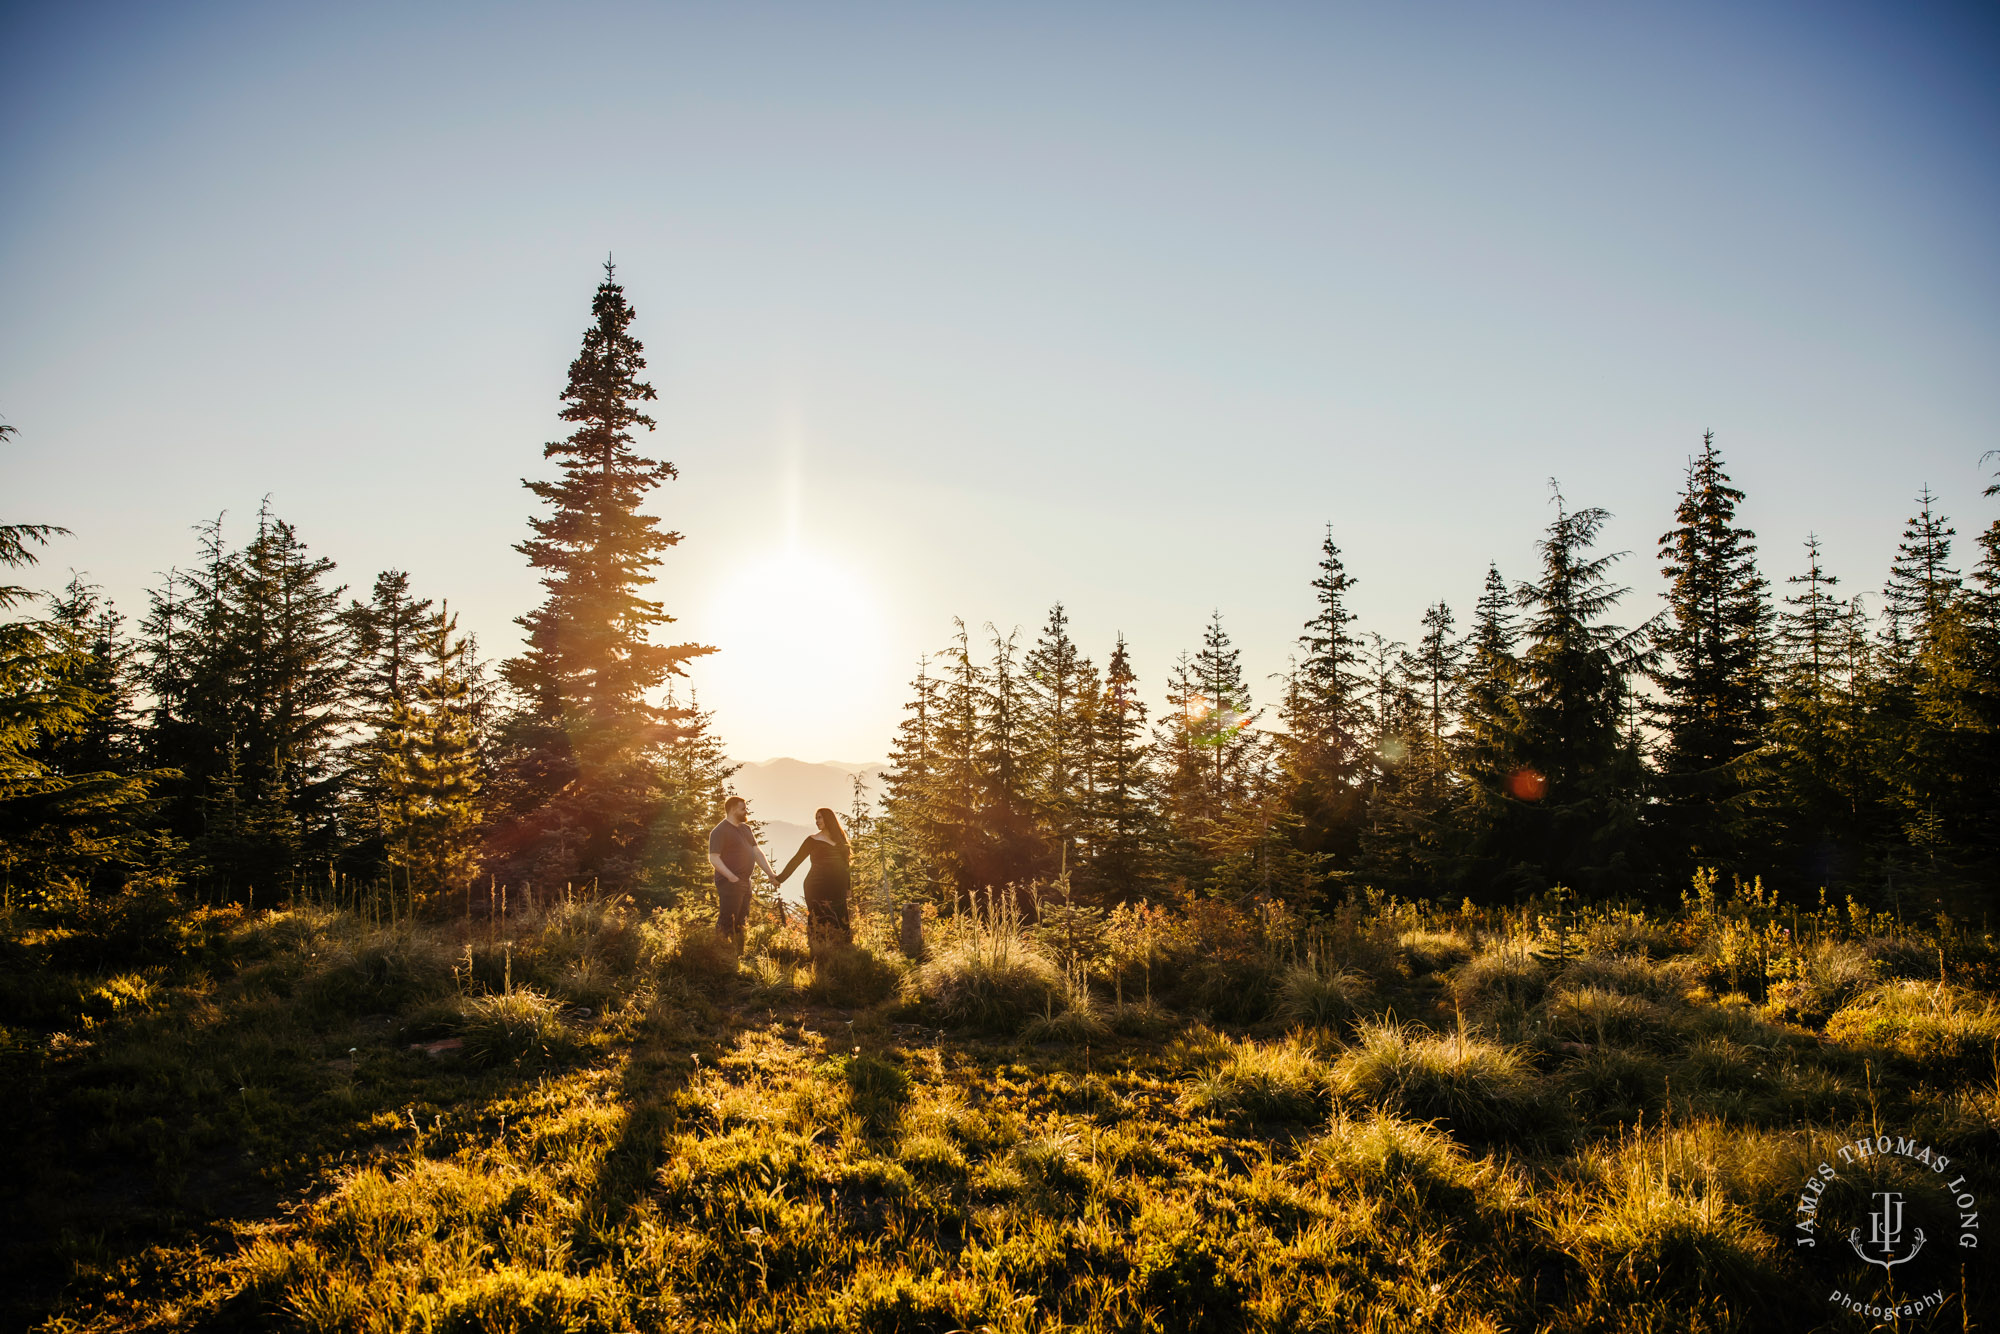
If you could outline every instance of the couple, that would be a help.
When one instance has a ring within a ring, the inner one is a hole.
[[[822,807],[815,812],[816,831],[807,837],[782,872],[774,872],[748,823],[747,804],[741,796],[731,796],[725,802],[723,819],[709,834],[709,853],[718,899],[717,930],[741,945],[751,900],[751,876],[758,865],[776,886],[781,886],[802,861],[811,860],[804,884],[808,947],[816,958],[829,946],[847,944],[851,940],[848,912],[850,848],[833,810]]]

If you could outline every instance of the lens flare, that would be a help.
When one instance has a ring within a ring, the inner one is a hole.
[[[1533,802],[1541,800],[1546,795],[1547,783],[1545,777],[1537,771],[1525,767],[1514,770],[1506,780],[1507,789],[1512,796],[1522,801]]]

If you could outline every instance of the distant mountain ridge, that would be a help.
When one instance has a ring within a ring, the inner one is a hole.
[[[822,806],[833,809],[845,822],[853,803],[852,779],[858,774],[865,784],[864,801],[872,809],[881,797],[881,776],[885,767],[884,763],[806,762],[788,756],[762,761],[743,762],[725,785],[731,793],[743,796],[749,804],[752,818],[766,825],[782,824],[801,827],[800,838],[813,827],[815,811]]]
[[[781,869],[814,828],[814,811],[829,806],[846,823],[853,801],[852,778],[859,773],[867,787],[863,798],[872,809],[881,794],[882,763],[808,762],[785,756],[764,761],[744,762],[724,785],[730,793],[743,796],[749,804],[751,817],[759,826],[760,839],[775,868]],[[783,896],[794,903],[802,902],[802,870],[784,887]]]

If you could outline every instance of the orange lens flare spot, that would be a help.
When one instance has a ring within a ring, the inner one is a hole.
[[[1547,782],[1543,775],[1531,769],[1521,768],[1511,772],[1506,781],[1507,791],[1517,799],[1531,802],[1541,800],[1546,794]]]

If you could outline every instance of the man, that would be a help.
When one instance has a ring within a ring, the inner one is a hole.
[[[761,866],[767,877],[775,882],[776,878],[771,866],[748,823],[747,804],[741,796],[731,796],[726,800],[724,818],[709,834],[709,860],[713,869],[718,900],[717,931],[741,945],[751,901],[751,878],[754,867]]]

